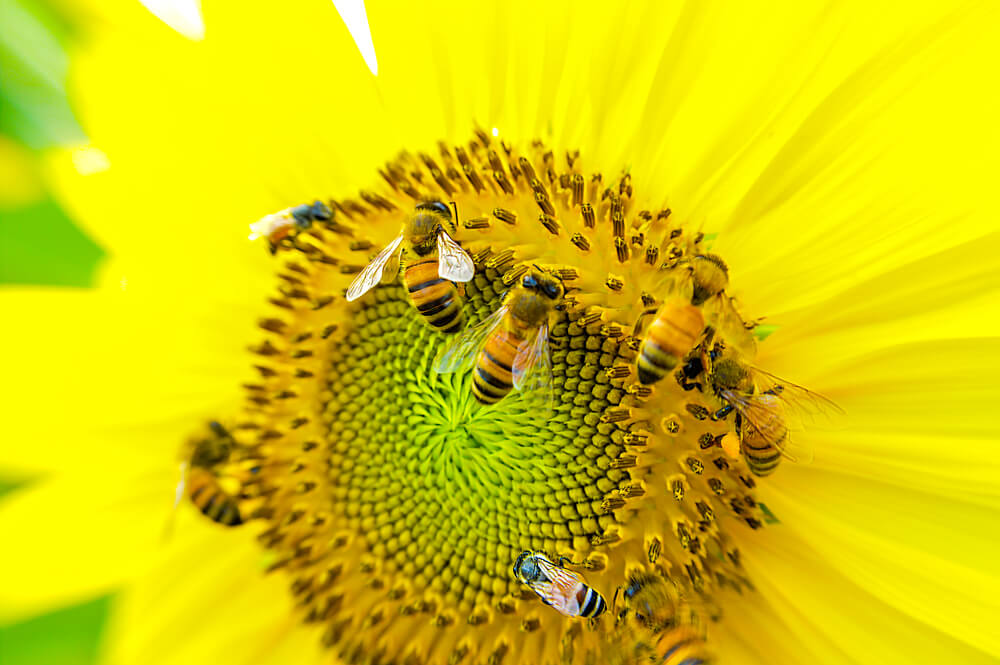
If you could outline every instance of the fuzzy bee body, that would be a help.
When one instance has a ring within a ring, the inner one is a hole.
[[[403,277],[412,303],[416,309],[432,327],[446,333],[456,333],[464,327],[465,319],[461,306],[461,299],[457,289],[452,282],[440,277],[438,262],[435,257],[407,263]]]
[[[452,220],[451,212],[441,201],[428,201],[417,205],[415,211],[406,221],[400,233],[369,263],[348,288],[346,295],[348,301],[355,301],[379,283],[395,277],[401,255],[406,254],[413,257],[406,260],[403,276],[412,304],[430,326],[444,333],[455,333],[463,328],[465,321],[461,306],[461,299],[454,282],[467,282],[473,278],[475,269],[472,259],[444,229]]]
[[[654,384],[663,379],[696,344],[705,327],[704,318],[699,308],[689,304],[674,302],[668,302],[659,309],[655,318],[648,328],[641,344],[637,361],[637,373],[639,381],[643,384]]]
[[[462,333],[443,347],[435,359],[434,370],[440,374],[472,367],[472,393],[479,402],[487,405],[497,403],[513,391],[518,389],[527,399],[542,398],[546,410],[552,406],[552,370],[548,339],[550,314],[561,308],[565,289],[557,277],[535,267],[525,274],[521,282],[507,293],[500,308],[484,321]]]
[[[268,215],[254,223],[250,225],[251,233],[249,237],[252,240],[263,237],[268,240],[269,248],[273,255],[285,240],[293,242],[298,233],[310,228],[315,222],[332,220],[333,216],[332,210],[323,202],[317,200],[310,204],[304,204],[290,208]]]
[[[188,473],[186,483],[189,498],[202,514],[211,520],[224,526],[238,526],[244,523],[237,497],[230,494],[222,487],[217,476],[206,468],[194,467]]]
[[[239,445],[225,427],[214,421],[209,424],[211,434],[194,440],[185,459],[181,463],[181,479],[176,489],[175,507],[185,495],[200,512],[211,520],[223,526],[232,527],[242,525],[247,520],[241,509],[242,498],[236,488],[241,486],[260,470],[258,466],[226,473],[225,479],[222,474],[222,468],[229,464],[234,451]],[[233,485],[232,489],[227,489],[227,483]]]

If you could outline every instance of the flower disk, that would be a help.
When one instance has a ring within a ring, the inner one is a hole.
[[[706,241],[634,193],[627,173],[608,181],[573,153],[558,157],[538,141],[522,151],[480,132],[467,146],[439,145],[436,156],[403,154],[382,168],[380,190],[362,191],[358,199],[329,199],[330,217],[277,241],[278,285],[273,313],[259,323],[269,336],[253,348],[259,380],[247,385],[246,410],[226,421],[235,441],[232,463],[216,471],[239,478],[238,505],[247,519],[267,524],[258,537],[275,554],[271,570],[285,569],[304,620],[324,626],[324,644],[349,662],[583,662],[597,653],[615,620],[612,611],[592,622],[560,615],[514,578],[512,566],[522,550],[542,551],[583,576],[611,604],[616,591],[637,575],[660,574],[694,607],[706,607],[718,593],[751,588],[730,532],[759,528],[764,521],[746,465],[723,451],[720,443],[733,424],[708,417],[721,406],[708,390],[686,389],[670,374],[652,386],[639,380],[636,363],[650,311],[678,293],[677,275],[692,274],[691,260],[707,253]],[[399,232],[419,201],[454,202],[460,219],[446,231],[474,258],[475,278],[458,287],[467,329],[499,310],[503,297],[534,264],[558,277],[566,287],[565,308],[552,315],[549,342],[554,400],[552,411],[516,391],[490,407],[473,398],[470,371],[435,374],[434,357],[452,337],[431,327],[412,304],[400,277],[388,278],[352,304],[343,297],[348,284]],[[696,287],[685,295],[699,307],[708,297]]]

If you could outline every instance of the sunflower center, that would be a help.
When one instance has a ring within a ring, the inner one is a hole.
[[[271,235],[280,268],[274,315],[260,321],[269,338],[253,348],[259,380],[249,384],[246,412],[232,422],[231,461],[207,466],[218,476],[236,475],[242,491],[225,495],[244,517],[267,523],[258,538],[277,555],[272,569],[286,568],[304,620],[325,625],[324,642],[349,661],[409,660],[416,662],[498,661],[513,650],[532,659],[576,662],[601,651],[600,641],[616,620],[605,615],[591,631],[540,602],[538,594],[517,580],[511,568],[522,551],[544,552],[553,562],[561,558],[610,604],[615,591],[640,575],[660,577],[696,600],[749,586],[727,528],[757,528],[763,523],[746,466],[724,453],[719,443],[733,425],[708,417],[720,407],[709,391],[666,369],[637,367],[649,307],[663,304],[679,274],[709,275],[687,290],[685,310],[707,309],[724,286],[725,266],[717,257],[702,262],[703,238],[670,221],[670,210],[639,210],[627,174],[606,185],[600,172],[585,176],[578,154],[567,154],[564,168],[541,143],[521,153],[482,134],[465,148],[441,145],[439,157],[402,155],[379,172],[389,189],[291,210],[301,230],[288,234],[276,216],[255,227]],[[546,354],[551,363],[552,405],[520,389],[488,407],[473,397],[472,369],[437,374],[433,363],[442,346],[500,310],[506,295],[535,264],[557,277],[567,290],[562,309],[551,316]],[[376,253],[395,238],[418,202],[429,199],[454,202],[460,219],[448,232],[472,257],[476,274],[457,291],[464,330],[446,335],[418,310],[402,277],[387,277],[355,303],[345,302],[345,289]],[[677,627],[674,615],[658,623],[658,630]],[[650,372],[666,374],[649,386]]]

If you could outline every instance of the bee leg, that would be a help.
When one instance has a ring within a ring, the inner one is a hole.
[[[561,556],[558,559],[558,565],[564,567],[563,562],[568,562],[572,566],[582,566],[584,563],[573,562],[569,557]]]
[[[723,419],[729,415],[733,411],[733,407],[730,405],[726,405],[720,409],[711,416],[713,420],[717,421]]]
[[[647,308],[640,313],[633,328],[633,336],[638,336],[641,329],[644,317],[648,316],[657,312],[660,307],[657,306]]]

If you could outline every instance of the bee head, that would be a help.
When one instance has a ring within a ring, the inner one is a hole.
[[[452,216],[451,212],[443,202],[436,200],[429,200],[416,204],[416,210],[427,210],[443,216],[446,220],[451,220]]]
[[[525,288],[535,291],[546,298],[555,301],[561,301],[565,293],[565,289],[561,281],[554,275],[544,270],[537,265],[533,265],[533,269],[526,273],[522,279],[521,285]]]
[[[523,582],[533,581],[541,576],[541,571],[538,565],[536,557],[529,551],[523,551],[518,556],[513,567],[513,572],[518,579]]]
[[[194,441],[191,450],[190,463],[192,467],[209,468],[228,460],[235,442],[228,430],[217,421],[211,421],[208,427],[210,431],[207,435],[201,436]]]

